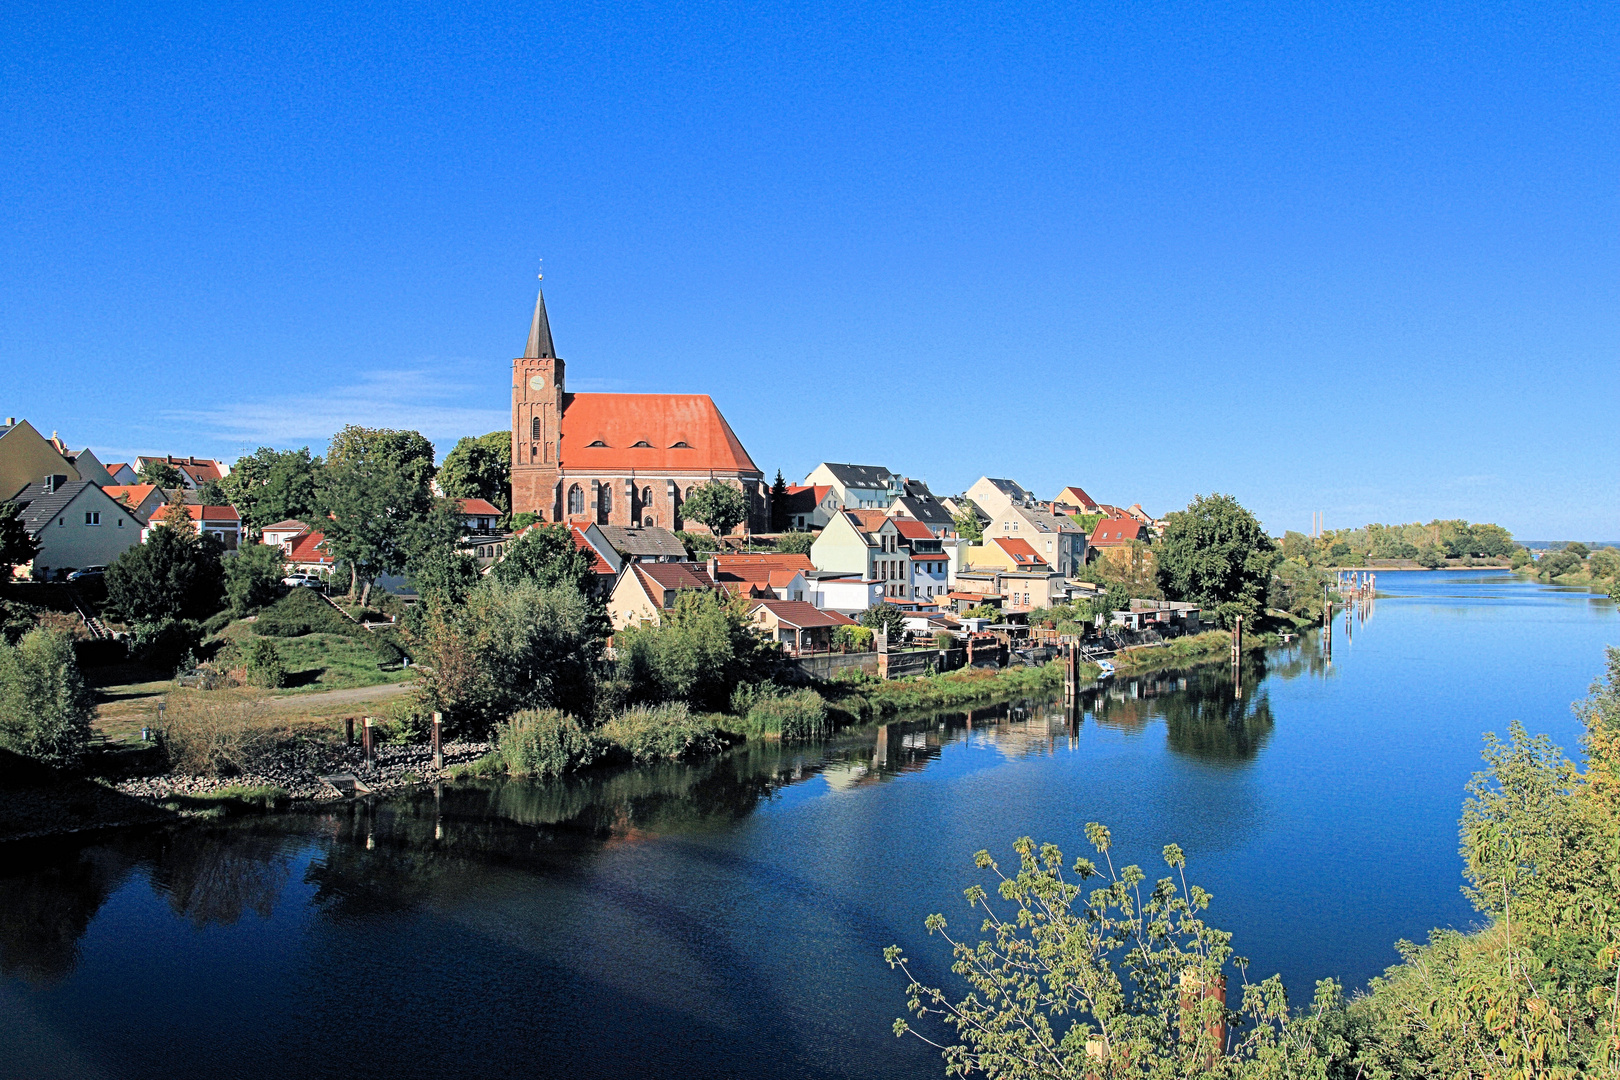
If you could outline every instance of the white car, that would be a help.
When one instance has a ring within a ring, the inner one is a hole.
[[[321,579],[317,577],[304,575],[292,575],[282,579],[282,584],[287,587],[292,588],[300,587],[319,588],[323,583]]]

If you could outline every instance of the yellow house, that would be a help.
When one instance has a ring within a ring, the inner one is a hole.
[[[7,417],[4,426],[0,426],[0,501],[11,499],[25,487],[42,481],[49,476],[62,476],[69,482],[84,479],[78,470],[25,420]]]
[[[963,563],[976,569],[1012,572],[1050,572],[1052,567],[1025,539],[1006,537],[986,538],[985,544],[969,547],[963,557]]]

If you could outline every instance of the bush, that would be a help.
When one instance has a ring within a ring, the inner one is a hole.
[[[231,610],[226,609],[211,616],[202,622],[200,628],[203,636],[213,636],[219,633],[233,621],[234,616]]]
[[[248,684],[262,688],[273,689],[284,687],[287,682],[288,672],[277,647],[273,641],[262,638],[248,638],[241,649],[241,658]]]
[[[279,637],[298,637],[313,633],[350,634],[354,627],[325,600],[307,588],[295,588],[284,597],[263,611],[253,625],[255,635]]]
[[[739,717],[747,717],[757,703],[779,697],[784,692],[783,688],[773,682],[742,683],[733,690],[730,700],[730,712]]]
[[[937,631],[934,636],[933,641],[935,648],[942,650],[948,650],[958,647],[959,643],[957,639],[953,635],[946,631]]]
[[[81,678],[69,634],[37,628],[23,636],[16,646],[0,644],[0,745],[25,756],[56,766],[74,766],[81,760],[89,740],[93,701]]]
[[[814,534],[807,532],[790,532],[779,537],[775,545],[778,552],[788,554],[808,554],[816,538]]]
[[[775,735],[786,741],[805,740],[825,737],[832,729],[825,700],[813,690],[806,688],[777,696],[762,698],[755,702],[747,715],[750,728],[761,735]]]
[[[713,724],[691,714],[686,704],[677,702],[653,707],[639,706],[622,712],[600,728],[600,734],[624,750],[635,762],[642,763],[660,760],[679,760],[719,751],[725,746]]]
[[[133,628],[134,642],[131,654],[138,662],[166,671],[173,671],[200,648],[202,636],[199,624],[187,620],[171,620],[136,624]]]
[[[587,766],[602,758],[609,749],[607,741],[595,733],[584,729],[575,718],[555,709],[533,709],[518,713],[496,727],[496,744],[508,771],[515,776],[550,777]]]
[[[222,776],[250,771],[269,747],[265,706],[246,693],[183,691],[169,695],[163,721],[163,742],[172,764],[180,771],[196,775]]]
[[[215,539],[165,525],[151,529],[145,542],[128,547],[109,567],[105,577],[108,610],[131,622],[162,622],[179,618],[203,618],[219,609],[223,595],[220,545]]]
[[[237,618],[274,602],[280,590],[280,581],[283,575],[283,553],[279,547],[263,544],[248,544],[223,559],[224,589],[230,610]]]
[[[742,601],[706,591],[682,593],[673,608],[663,613],[661,626],[628,628],[615,636],[619,679],[628,687],[630,700],[649,701],[681,700],[696,708],[718,711],[728,705],[733,689],[743,682],[758,681],[773,669],[780,652],[756,633]]]
[[[873,648],[875,637],[874,631],[868,627],[843,625],[834,630],[832,644],[844,651],[869,651]]]

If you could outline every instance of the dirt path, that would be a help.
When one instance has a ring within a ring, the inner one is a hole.
[[[265,699],[269,707],[276,710],[299,710],[320,711],[329,706],[344,705],[386,699],[409,691],[417,685],[415,680],[317,692],[299,695],[290,695]]]

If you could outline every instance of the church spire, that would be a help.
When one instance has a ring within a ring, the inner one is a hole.
[[[524,358],[554,358],[555,354],[542,287],[538,293]]]

